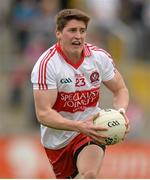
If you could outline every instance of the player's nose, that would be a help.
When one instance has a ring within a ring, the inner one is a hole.
[[[75,38],[81,38],[82,35],[80,31],[78,31],[80,30],[76,31],[75,36]]]

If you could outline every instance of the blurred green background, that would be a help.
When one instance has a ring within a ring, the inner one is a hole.
[[[129,89],[130,95],[130,103],[127,113],[131,123],[131,131],[128,136],[126,141],[131,142],[148,142],[150,138],[150,92],[150,8],[150,0],[74,0],[0,0],[0,83],[0,136],[9,138],[15,135],[21,136],[23,134],[39,134],[39,124],[38,124],[35,116],[32,92],[32,87],[30,81],[30,74],[34,64],[40,55],[45,50],[55,42],[55,24],[54,17],[59,10],[65,8],[77,8],[86,12],[91,16],[91,20],[88,31],[87,42],[92,43],[106,50],[111,54],[116,65],[122,74]],[[108,91],[102,85],[101,107],[111,107],[112,105],[111,100],[112,98]]]

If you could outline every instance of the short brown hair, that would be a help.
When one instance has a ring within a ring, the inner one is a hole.
[[[56,19],[56,30],[61,31],[62,31],[65,26],[66,26],[67,22],[73,19],[80,20],[78,21],[83,21],[85,23],[86,27],[87,28],[90,18],[87,14],[77,9],[64,9],[62,10],[57,14]]]

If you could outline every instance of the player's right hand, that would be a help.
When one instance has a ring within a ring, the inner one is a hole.
[[[99,116],[99,112],[98,114],[96,114],[83,121],[79,121],[79,125],[78,128],[80,132],[88,136],[89,137],[91,137],[96,143],[101,144],[106,144],[105,140],[109,137],[107,137],[102,135],[100,135],[98,131],[105,131],[109,130],[105,127],[100,126],[96,125],[93,124],[93,121]]]

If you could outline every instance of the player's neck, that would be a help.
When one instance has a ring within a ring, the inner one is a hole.
[[[77,52],[71,52],[65,50],[65,49],[61,49],[63,50],[63,52],[68,59],[74,64],[75,64],[79,61],[80,61],[82,55],[82,51],[81,53]]]
[[[79,60],[80,62],[81,56],[81,52],[80,54],[76,53],[71,53],[66,56],[70,59],[70,62],[71,60],[73,64],[74,62],[74,64],[78,62]]]

